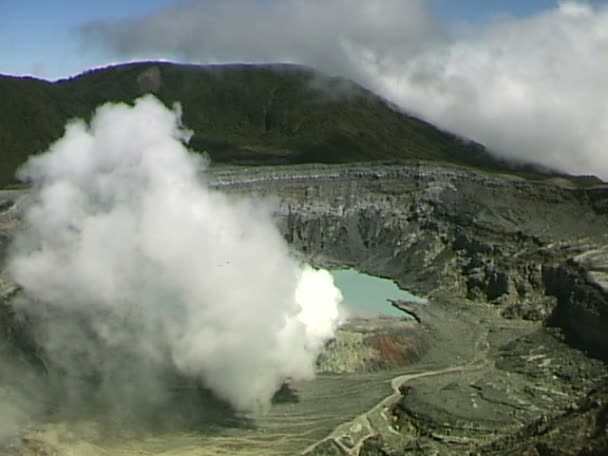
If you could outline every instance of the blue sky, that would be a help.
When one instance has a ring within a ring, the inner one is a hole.
[[[141,1],[107,0],[96,2],[84,2],[80,0],[0,0],[0,73],[21,75],[30,74],[51,79],[73,75],[91,67],[104,65],[122,59],[99,48],[83,45],[77,32],[79,26],[92,21],[103,20],[113,20],[149,14],[174,2],[170,0],[149,0]],[[500,16],[508,15],[518,17],[532,15],[544,10],[553,8],[559,3],[555,0],[427,0],[429,8],[433,15],[445,21],[457,23],[479,23]],[[154,54],[171,60],[177,57],[169,54]],[[591,3],[604,3],[600,0]]]
[[[493,18],[498,15],[508,15],[520,17],[529,15],[555,7],[559,2],[555,0],[466,0],[462,1],[448,0],[431,0],[431,8],[433,12],[439,16],[452,20],[462,20],[475,22]]]
[[[0,74],[35,74],[52,79],[74,74],[92,66],[100,65],[110,60],[107,56],[84,49],[78,39],[77,28],[88,21],[115,19],[148,13],[169,3],[169,0],[124,1],[118,0],[107,0],[96,2],[84,2],[80,0],[0,0],[0,57]]]

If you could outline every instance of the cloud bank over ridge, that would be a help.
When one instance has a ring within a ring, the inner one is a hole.
[[[85,44],[106,46],[112,54],[121,58],[168,58],[201,63],[235,62],[291,62],[309,65],[327,73],[348,77],[378,92],[407,111],[418,115],[441,127],[483,143],[497,155],[519,161],[532,162],[574,173],[590,173],[608,179],[608,155],[604,149],[608,141],[608,109],[603,96],[608,89],[608,65],[603,64],[608,54],[608,6],[594,7],[580,2],[564,2],[552,9],[526,18],[497,17],[480,24],[448,24],[433,16],[424,0],[374,0],[282,1],[210,0],[202,2],[183,1],[149,15],[111,22],[93,22],[83,26],[79,33]]]

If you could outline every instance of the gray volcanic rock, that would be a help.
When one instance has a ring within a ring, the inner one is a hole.
[[[573,342],[583,347],[592,353],[605,358],[608,353],[608,287],[608,246],[601,246],[571,258],[566,262],[554,268],[548,268],[545,274],[545,281],[548,292],[557,298],[557,306],[551,318],[551,323],[565,329]]]
[[[278,221],[288,241],[316,264],[348,266],[396,280],[401,286],[431,298],[433,313],[416,311],[438,342],[421,359],[434,362],[437,368],[402,391],[402,398],[392,411],[401,438],[397,439],[380,424],[369,431],[375,439],[361,444],[361,454],[459,454],[481,450],[491,443],[519,431],[523,424],[560,416],[584,398],[588,391],[606,382],[606,366],[559,342],[561,336],[608,360],[605,275],[608,186],[587,187],[562,179],[529,180],[522,177],[485,173],[468,169],[416,162],[400,166],[364,165],[344,167],[317,166],[258,168],[248,170],[220,169],[214,175],[215,185],[234,190],[281,196]],[[458,373],[449,374],[438,367],[458,366]],[[557,326],[560,330],[545,332],[542,323]],[[594,445],[599,448],[606,443],[603,436]],[[537,438],[533,428],[525,438]],[[483,306],[473,313],[475,301]],[[338,433],[332,441],[342,441]]]
[[[276,220],[286,239],[307,260],[321,266],[352,267],[371,274],[392,278],[402,287],[429,298],[429,303],[413,309],[420,322],[416,330],[409,322],[406,341],[398,329],[385,328],[372,338],[347,328],[320,362],[321,371],[346,373],[384,366],[379,356],[391,360],[387,368],[397,369],[391,383],[393,394],[307,450],[306,454],[357,454],[361,455],[426,454],[603,454],[608,438],[606,433],[607,373],[605,363],[587,356],[586,352],[608,360],[608,185],[588,186],[584,181],[559,179],[534,179],[421,162],[395,164],[235,168],[225,167],[212,168],[210,184],[229,192],[254,194],[277,199]],[[405,371],[399,354],[414,347],[406,361],[414,363]]]
[[[497,440],[488,445],[478,449],[474,455],[507,455],[511,456],[528,455],[549,455],[572,456],[578,455],[593,456],[603,456],[608,454],[608,427],[607,423],[608,407],[606,400],[608,396],[608,386],[605,384],[593,390],[576,403],[567,408],[563,413],[552,417],[542,416],[513,434]]]
[[[215,185],[243,191],[280,195],[282,202],[278,215],[280,224],[289,242],[321,264],[346,264],[374,274],[391,277],[404,286],[424,295],[438,288],[449,289],[458,296],[496,303],[506,316],[536,320],[547,319],[558,302],[554,292],[546,292],[552,270],[580,254],[605,245],[608,214],[604,209],[608,200],[608,185],[582,189],[567,180],[528,180],[516,176],[484,173],[463,168],[416,162],[401,166],[364,165],[343,167],[337,166],[315,166],[238,169],[220,169],[214,175]],[[595,276],[601,278],[601,270],[595,270]]]

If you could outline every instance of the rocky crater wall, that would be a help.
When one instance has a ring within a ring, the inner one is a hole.
[[[368,273],[393,278],[403,287],[424,295],[442,291],[477,301],[488,301],[497,305],[505,317],[545,321],[562,327],[573,341],[608,359],[608,336],[606,316],[608,301],[604,271],[608,271],[607,256],[601,248],[607,242],[608,210],[608,186],[578,187],[575,181],[560,179],[531,180],[509,175],[492,174],[461,168],[420,163],[397,166],[379,165],[283,167],[215,170],[213,185],[232,190],[279,196],[281,202],[277,214],[279,226],[290,243],[317,264],[351,266]]]
[[[608,186],[580,187],[576,182],[559,178],[538,180],[421,162],[401,164],[314,165],[241,168],[222,167],[211,169],[210,185],[226,191],[253,194],[277,199],[277,222],[286,239],[311,262],[325,266],[349,266],[376,275],[392,278],[402,287],[422,295],[444,292],[476,301],[493,302],[506,317],[546,321],[564,329],[574,342],[608,360],[608,293],[608,257],[606,253],[608,217]],[[20,192],[6,192],[2,200],[6,207],[0,215],[0,254],[4,251],[11,232],[19,225]],[[5,278],[1,281],[2,294],[12,294],[15,285]]]

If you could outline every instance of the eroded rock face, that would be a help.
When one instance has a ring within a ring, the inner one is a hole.
[[[384,424],[373,427],[378,432],[361,444],[359,454],[504,454],[560,454],[552,451],[560,447],[564,454],[600,454],[606,443],[602,408],[577,406],[591,396],[605,398],[604,394],[589,392],[605,382],[606,368],[577,351],[570,351],[542,328],[544,322],[558,327],[569,341],[608,360],[607,300],[605,278],[608,186],[581,188],[570,182],[558,179],[537,181],[425,164],[396,167],[304,167],[293,170],[257,168],[245,173],[227,170],[216,173],[216,184],[242,191],[281,195],[278,220],[287,240],[318,264],[348,266],[396,280],[401,286],[451,305],[464,301],[463,307],[445,310],[444,318],[464,321],[456,315],[468,311],[466,302],[489,303],[506,319],[529,320],[538,333],[519,325],[510,326],[497,320],[476,326],[474,320],[463,326],[462,334],[445,334],[445,340],[457,340],[469,332],[488,330],[470,343],[484,348],[468,355],[454,350],[451,356],[464,358],[453,377],[444,374],[413,382],[413,387],[402,390],[402,399],[392,411],[395,426],[383,433]],[[593,442],[585,448],[575,443],[587,436],[595,428]],[[339,443],[352,437],[338,435],[322,444]],[[567,426],[569,437],[555,438]],[[341,446],[343,454],[355,454]],[[488,318],[485,310],[479,318]],[[373,422],[373,413],[366,421]],[[522,423],[531,423],[523,430]]]
[[[335,338],[327,343],[325,350],[318,359],[316,369],[318,373],[338,373],[371,372],[383,370],[393,370],[415,364],[425,350],[427,343],[425,335],[415,323],[404,314],[404,318],[384,317],[357,318],[350,320],[339,329]]]
[[[562,413],[552,417],[542,416],[513,434],[495,441],[477,450],[474,454],[491,456],[518,455],[602,456],[608,453],[608,428],[607,424],[608,406],[606,399],[608,395],[607,386],[603,386],[593,390]]]
[[[441,288],[468,299],[496,303],[506,317],[546,321],[559,303],[553,321],[589,346],[600,347],[608,358],[608,331],[603,331],[605,310],[608,306],[602,286],[608,275],[604,271],[607,255],[601,248],[606,243],[608,222],[608,185],[582,189],[563,179],[530,180],[510,175],[489,174],[458,168],[418,163],[405,166],[295,167],[256,168],[249,170],[222,170],[215,173],[215,185],[251,192],[280,195],[282,202],[279,214],[279,223],[288,241],[319,263],[349,265],[370,273],[393,278],[402,286],[423,294]],[[582,296],[567,296],[562,288],[577,289],[579,294],[597,293],[591,301]]]
[[[571,258],[567,261],[553,268],[546,268],[544,280],[548,294],[554,295],[557,301],[557,306],[551,317],[550,323],[565,329],[574,343],[584,348],[590,352],[605,359],[608,353],[608,284],[608,246],[602,246]]]
[[[139,90],[142,94],[149,93],[155,93],[159,91],[162,85],[162,79],[160,70],[157,66],[153,66],[149,68],[144,70],[137,76],[136,80]]]

